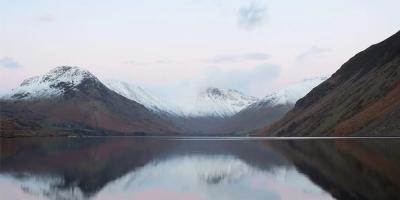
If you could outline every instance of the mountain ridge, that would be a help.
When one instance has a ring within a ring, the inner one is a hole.
[[[100,82],[95,76],[88,71],[84,69],[77,67],[65,66],[61,66],[53,69],[41,76],[36,76],[26,79],[16,88],[7,94],[3,95],[2,99],[19,100],[27,100],[34,99],[49,98],[62,95],[66,93],[70,92],[70,90],[77,90],[77,88],[82,82],[90,80],[93,84],[99,84]]]
[[[285,115],[282,119],[270,126],[266,127],[258,133],[262,135],[283,136],[330,136],[367,135],[373,136],[390,135],[398,135],[399,126],[400,106],[400,31],[379,43],[373,45],[357,54],[345,63],[328,79],[309,92],[306,96],[300,99],[292,110]]]
[[[41,127],[44,123],[53,126],[87,128],[94,127],[121,132],[139,132],[146,130],[145,126],[153,126],[147,122],[142,124],[132,123],[134,116],[145,116],[155,123],[164,127],[172,126],[172,132],[185,132],[189,134],[216,133],[225,134],[249,131],[259,128],[260,124],[274,121],[288,111],[297,99],[309,90],[315,85],[315,81],[319,81],[321,77],[305,80],[270,94],[262,99],[246,95],[234,89],[228,89],[212,87],[208,87],[198,91],[196,99],[187,105],[176,105],[168,103],[158,96],[138,86],[121,81],[113,80],[100,80],[88,71],[79,67],[61,66],[53,69],[43,75],[26,79],[16,88],[1,98],[2,104],[11,108],[2,109],[2,113],[14,120],[21,117],[22,124],[27,123],[36,128]],[[1,124],[8,124],[7,127],[21,127],[20,123],[10,124],[8,117]],[[109,115],[110,109],[119,114]],[[247,111],[247,117],[238,117]],[[133,126],[141,126],[139,130],[133,129]],[[246,126],[240,121],[246,121]],[[33,113],[24,115],[21,113]],[[157,132],[162,130],[150,130]],[[126,119],[133,119],[127,122]]]
[[[148,91],[139,86],[134,85],[123,81],[115,80],[106,80],[102,82],[108,87],[108,88],[129,99],[139,103],[151,110],[157,113],[167,113],[173,115],[183,115],[181,110],[175,107],[175,105],[169,104],[161,100],[161,98],[155,94]]]
[[[246,95],[234,89],[227,89],[212,87],[208,87],[197,92],[197,94],[195,98],[184,105],[175,104],[156,94],[144,89],[139,86],[122,81],[114,80],[105,80],[103,82],[108,88],[127,98],[137,102],[145,106],[145,107],[158,113],[164,113],[181,117],[189,117],[193,118],[200,117],[228,117],[235,114],[244,108],[258,100],[256,97]]]

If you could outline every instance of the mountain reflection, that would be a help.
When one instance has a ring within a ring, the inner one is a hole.
[[[27,138],[23,139],[1,139],[0,191],[1,199],[126,199],[334,199],[398,199],[400,186],[399,143],[395,140],[253,140],[182,140],[146,138]]]

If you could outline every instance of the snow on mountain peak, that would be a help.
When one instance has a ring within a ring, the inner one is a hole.
[[[246,107],[259,100],[255,97],[247,96],[240,92],[236,90],[230,89],[221,89],[212,87],[208,87],[204,91],[200,92],[192,108],[186,111],[186,115],[191,116],[197,117],[206,116],[217,116],[224,117],[231,116],[235,114]]]
[[[258,100],[257,98],[244,95],[238,91],[230,89],[208,88],[199,92],[196,98],[192,99],[190,98],[186,101],[178,101],[181,103],[176,103],[178,99],[169,99],[172,101],[169,101],[165,98],[158,97],[157,95],[137,86],[124,82],[112,80],[107,80],[102,82],[110,89],[127,98],[135,101],[143,105],[147,108],[156,112],[164,112],[179,116],[194,117],[217,116],[223,117],[235,114],[244,108]]]
[[[285,104],[293,104],[299,99],[303,97],[315,87],[328,78],[324,76],[320,76],[322,77],[318,77],[306,79],[295,83],[285,88],[278,91],[272,93],[268,95],[252,106],[253,107],[266,104],[274,105]]]
[[[175,115],[190,117],[207,117],[211,116],[220,117],[229,117],[248,107],[256,107],[264,105],[293,104],[321,82],[327,79],[326,77],[316,77],[318,78],[307,79],[303,80],[271,94],[260,100],[256,97],[248,96],[234,89],[224,89],[213,87],[209,87],[202,90],[192,97],[184,101],[178,97],[167,100],[167,98],[161,98],[154,94],[140,87],[120,81],[110,80],[102,82],[110,89],[127,98],[137,102],[149,109],[156,112],[164,112]],[[79,67],[65,66],[61,66],[53,69],[41,76],[32,77],[25,80],[16,88],[2,97],[3,99],[16,100],[25,100],[47,98],[61,96],[69,91],[79,90],[81,84],[85,81],[85,83],[101,83],[95,76],[88,71]]]
[[[98,81],[96,77],[86,70],[78,67],[66,66],[60,66],[51,70],[45,74],[41,76],[37,76],[29,78],[23,81],[20,86],[14,89],[3,97],[5,99],[16,99],[23,100],[34,99],[47,98],[63,95],[66,89],[77,90],[77,86],[85,79],[92,79]]]

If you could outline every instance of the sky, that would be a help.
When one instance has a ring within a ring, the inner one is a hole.
[[[232,88],[253,96],[262,97],[275,90],[302,79],[334,73],[341,65],[358,52],[396,33],[400,28],[400,1],[396,0],[366,1],[358,0],[347,1],[343,0],[328,1],[306,0],[289,1],[275,0],[157,0],[136,1],[120,0],[111,1],[101,0],[70,1],[48,0],[0,0],[0,93],[15,87],[28,77],[43,74],[56,66],[67,65],[77,66],[87,69],[101,79],[118,79],[163,93],[172,95],[189,90],[210,87]]]

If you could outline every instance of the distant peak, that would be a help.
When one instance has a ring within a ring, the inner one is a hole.
[[[68,66],[64,65],[66,66],[58,66],[54,68],[51,70],[49,71],[52,72],[61,72],[59,71],[63,72],[73,70],[77,70],[84,71],[83,69],[76,66]]]
[[[190,116],[221,116],[223,117],[227,116],[231,116],[238,112],[249,105],[257,101],[258,99],[254,97],[245,95],[237,90],[231,89],[223,89],[215,87],[208,87],[200,92],[197,98],[193,109],[188,111],[187,114]]]
[[[221,96],[222,94],[222,93],[221,89],[219,89],[214,87],[210,87],[206,89],[206,93],[209,94],[213,95],[214,96]]]
[[[76,82],[74,83],[80,82],[84,79],[93,79],[97,80],[97,78],[91,73],[87,70],[76,66],[59,66],[54,68],[45,74],[42,81],[64,81],[71,82],[69,81]]]
[[[7,98],[16,99],[48,98],[50,97],[63,95],[67,91],[78,90],[78,86],[85,81],[87,83],[94,83],[96,84],[100,82],[95,76],[85,69],[74,66],[59,66],[52,69],[43,75],[33,77],[26,79],[22,82],[18,88],[13,89],[10,93]]]
[[[225,89],[214,87],[208,87],[202,92],[201,93],[202,95],[217,96],[224,96],[232,94],[244,95],[244,94],[237,90],[233,89]]]
[[[75,66],[59,66],[52,69],[47,73],[45,74],[48,75],[54,74],[61,75],[68,75],[75,76],[82,75],[91,76],[95,76],[88,71],[88,70]]]

